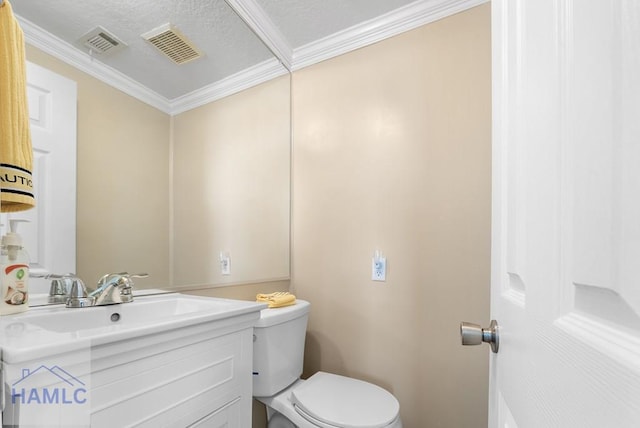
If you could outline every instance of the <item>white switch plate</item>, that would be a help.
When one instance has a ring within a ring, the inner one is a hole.
[[[377,281],[386,281],[386,257],[377,257],[379,258],[374,257],[372,260],[372,280]]]

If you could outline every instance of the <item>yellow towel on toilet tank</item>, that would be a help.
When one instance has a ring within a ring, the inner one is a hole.
[[[2,212],[10,212],[26,210],[35,206],[35,200],[33,190],[32,169],[33,159],[26,91],[26,76],[24,42],[23,32],[14,16],[9,0],[5,0],[0,7],[0,191],[0,207]]]
[[[288,292],[275,292],[268,294],[257,294],[256,298],[257,302],[268,303],[268,308],[277,308],[292,305],[296,303],[296,296]]]

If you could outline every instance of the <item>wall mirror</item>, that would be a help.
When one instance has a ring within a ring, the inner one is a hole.
[[[29,2],[15,2],[14,10],[25,31],[28,60],[78,83],[77,152],[76,271],[91,289],[102,275],[109,272],[149,272],[149,278],[136,280],[137,288],[183,290],[289,279],[290,165],[290,74],[228,4],[221,0],[208,2],[205,8],[198,2],[160,0],[137,2],[87,2],[34,0]],[[92,54],[99,67],[102,63],[135,80],[151,74],[144,87],[159,98],[160,106],[103,82],[34,42],[33,27],[60,40],[87,57],[88,53],[78,39],[86,30],[99,25],[120,35],[128,48],[107,59]],[[153,65],[163,60],[141,36],[134,23],[151,19],[159,23],[177,20],[177,25],[200,46],[212,68],[202,71],[194,60],[193,66]],[[253,84],[240,83],[247,72],[253,75]],[[142,58],[138,64],[130,58]]]

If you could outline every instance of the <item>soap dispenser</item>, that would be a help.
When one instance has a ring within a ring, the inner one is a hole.
[[[27,222],[27,220],[9,219],[10,232],[2,237],[0,249],[0,298],[0,315],[6,315],[25,311],[29,308],[28,301],[29,257],[22,245],[22,238],[17,232],[17,227],[20,222]]]

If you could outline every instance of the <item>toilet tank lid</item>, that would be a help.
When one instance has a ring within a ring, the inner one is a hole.
[[[258,321],[254,325],[255,328],[259,328],[271,326],[286,322],[303,316],[309,313],[310,303],[303,300],[297,299],[295,304],[293,305],[277,308],[268,308],[261,310],[260,317]]]

